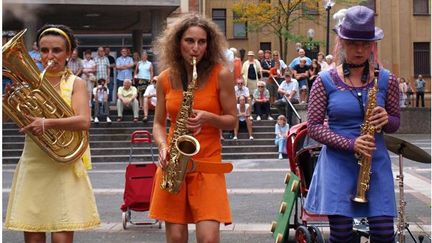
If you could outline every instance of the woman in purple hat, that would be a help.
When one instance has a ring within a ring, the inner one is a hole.
[[[374,11],[362,6],[355,6],[347,9],[345,17],[339,26],[334,29],[337,34],[335,54],[338,65],[334,68],[320,73],[313,85],[310,95],[310,102],[308,108],[308,132],[311,137],[324,144],[317,163],[305,203],[305,209],[310,212],[329,216],[330,234],[329,242],[352,242],[354,236],[352,232],[353,218],[360,217],[367,217],[370,228],[371,242],[393,242],[394,238],[393,219],[396,215],[396,209],[394,185],[390,159],[383,137],[383,132],[392,133],[398,129],[400,121],[399,92],[397,79],[387,70],[380,66],[377,57],[377,41],[383,38],[383,31],[374,25]],[[356,193],[357,181],[359,170],[358,160],[355,155],[372,158],[369,188],[366,194],[367,202],[361,203],[352,200]],[[363,122],[368,101],[368,91],[374,84],[374,68],[379,69],[377,99],[377,105],[373,110],[369,120],[371,125],[377,129],[375,136],[367,135],[361,135],[361,126]],[[324,125],[324,118],[328,118],[328,125]]]

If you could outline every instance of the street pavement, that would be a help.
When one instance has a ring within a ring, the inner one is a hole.
[[[274,242],[270,230],[271,222],[275,220],[284,191],[284,178],[289,166],[287,160],[257,160],[252,159],[232,161],[234,165],[234,171],[226,176],[229,196],[233,219],[233,224],[228,226],[221,226],[221,242]],[[127,161],[123,163],[96,163],[93,170],[89,171],[90,178],[92,182],[102,223],[98,229],[92,231],[76,232],[75,237],[75,242],[102,242],[106,243],[123,242],[164,242],[164,227],[158,229],[157,225],[147,226],[133,226],[129,225],[127,230],[123,230],[121,220],[121,212],[120,207],[123,202],[124,174]],[[431,242],[431,165],[419,163],[404,159],[404,165],[406,209],[406,215],[409,227],[415,236],[425,235],[425,243]],[[15,165],[3,165],[2,175],[3,179],[2,185],[3,221],[4,221],[8,197]],[[394,135],[421,148],[431,154],[431,138],[429,134],[425,135],[414,134],[416,135]],[[10,231],[3,228],[2,236],[3,242],[23,242],[22,233]],[[399,173],[398,156],[390,152],[392,160],[394,177]],[[145,213],[139,212],[132,212],[132,217],[138,221],[145,219]],[[193,225],[189,225],[189,242],[196,242]],[[329,229],[325,226],[319,226],[321,230],[327,238]],[[399,195],[398,184],[395,180],[396,199]],[[293,236],[294,230],[290,229],[290,242],[294,242]],[[407,242],[414,242],[407,233]]]

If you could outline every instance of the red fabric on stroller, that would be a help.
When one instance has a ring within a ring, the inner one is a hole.
[[[125,180],[125,188],[123,197],[124,201],[123,205],[121,207],[121,211],[126,211],[128,208],[135,211],[148,211],[149,209],[152,189],[154,177],[156,171],[157,165],[153,164],[129,164],[126,169]]]
[[[125,186],[123,198],[124,202],[120,209],[124,212],[128,209],[135,211],[148,211],[149,209],[153,184],[154,182],[154,176],[156,172],[157,167],[154,161],[154,157],[152,144],[151,135],[148,131],[134,131],[131,136],[131,146],[130,150],[129,163],[126,168],[125,179]],[[151,151],[152,161],[149,163],[132,163],[132,157],[134,145],[139,143],[149,143],[151,147]]]

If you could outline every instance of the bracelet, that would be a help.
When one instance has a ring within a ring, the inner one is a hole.
[[[44,134],[45,128],[44,124],[45,122],[45,117],[43,117],[42,120],[42,134]]]
[[[167,150],[168,148],[167,144],[164,142],[163,142],[159,144],[159,150]]]

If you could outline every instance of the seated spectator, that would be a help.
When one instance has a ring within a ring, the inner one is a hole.
[[[308,87],[309,78],[309,74],[308,70],[310,69],[310,66],[306,64],[306,60],[305,58],[301,58],[299,62],[299,64],[295,65],[292,71],[294,77],[298,82],[300,90],[300,102],[301,104],[306,103],[307,99]]]
[[[123,120],[123,109],[125,108],[129,108],[133,110],[133,114],[134,118],[133,121],[136,122],[138,121],[139,113],[139,106],[137,98],[137,88],[133,86],[132,85],[132,81],[129,79],[125,79],[123,82],[123,86],[119,87],[117,94],[118,99],[117,100],[117,108],[118,116],[117,121],[119,122]]]
[[[236,80],[237,84],[238,85],[234,86],[237,103],[238,103],[239,99],[240,96],[244,96],[246,99],[246,103],[250,103],[247,101],[249,101],[248,96],[249,98],[249,91],[248,87],[245,86],[244,83],[243,77],[241,76]]]
[[[267,83],[267,89],[269,90],[270,94],[270,102],[273,103],[274,103],[277,98],[277,92],[279,85],[284,79],[283,75],[284,71],[281,67],[280,65],[280,61],[278,60],[276,61],[275,62],[275,66],[270,69],[269,73],[270,77]]]
[[[264,81],[258,81],[257,88],[254,92],[253,94],[253,98],[254,110],[257,115],[256,121],[257,119],[257,121],[261,120],[261,117],[267,117],[268,120],[273,120],[273,119],[270,114],[270,104],[269,100],[270,96],[269,91],[266,89]]]
[[[279,115],[277,119],[277,123],[275,125],[275,136],[276,134],[275,141],[275,145],[279,147],[278,148],[279,159],[283,159],[283,154],[287,154],[286,144],[287,140],[287,135],[289,127],[289,123],[288,125],[287,122],[285,115]]]
[[[154,76],[152,80],[150,85],[148,85],[143,95],[144,99],[143,100],[143,109],[144,113],[143,122],[147,122],[148,120],[148,111],[150,110],[154,110],[156,106],[156,100],[157,102],[156,93],[157,76]]]
[[[321,65],[319,64],[317,59],[313,59],[312,61],[312,65],[310,67],[308,71],[309,75],[309,79],[308,86],[309,92],[312,87],[313,83],[316,79],[318,76],[318,74],[321,70]]]
[[[109,117],[109,106],[108,101],[109,91],[107,87],[106,86],[106,80],[104,79],[100,79],[98,80],[98,84],[94,89],[93,87],[94,107],[94,122],[98,124],[100,116],[106,116],[106,122],[111,123],[111,119]]]
[[[333,59],[333,56],[329,54],[329,56],[328,54],[325,58],[325,60],[327,64],[327,69],[325,70],[329,70],[332,69],[336,67],[336,64]]]
[[[246,119],[250,116],[250,106],[246,102],[245,96],[240,96],[239,99],[239,104],[237,104],[237,113],[238,121],[234,130],[234,135],[233,140],[237,140],[237,139],[239,128],[247,128],[248,133],[249,135],[249,139],[252,140],[254,139],[252,135],[252,122],[250,119]]]
[[[292,116],[293,111],[291,107],[288,103],[287,100],[288,100],[293,104],[298,104],[299,102],[299,86],[297,80],[293,79],[291,76],[291,72],[292,71],[288,70],[285,73],[285,79],[281,84],[278,90],[278,93],[283,97],[277,101],[276,100],[275,105],[278,110],[279,114],[284,114],[287,118],[287,122],[291,125],[293,125]]]

